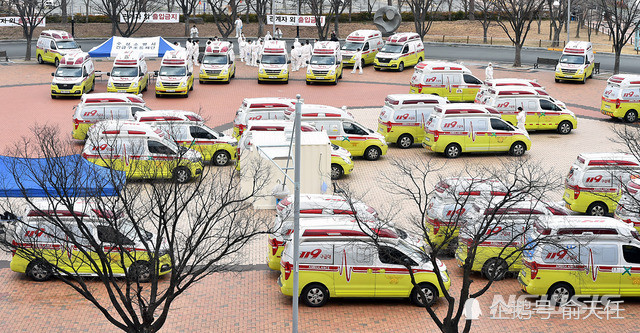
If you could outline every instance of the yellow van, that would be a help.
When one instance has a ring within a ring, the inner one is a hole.
[[[155,89],[155,93],[156,97],[161,97],[167,95],[181,95],[186,98],[193,89],[194,84],[193,65],[192,56],[184,49],[166,51],[161,61],[161,65],[156,82]]]
[[[395,142],[397,147],[405,149],[412,147],[414,143],[421,143],[425,136],[425,131],[424,126],[429,118],[435,106],[448,103],[447,99],[442,97],[427,95],[403,94],[393,94],[387,96],[378,119],[378,133],[384,136],[385,140],[389,143]]]
[[[493,108],[483,105],[467,103],[449,104],[437,106],[427,122],[427,132],[422,144],[424,148],[431,151],[445,154],[447,158],[457,158],[464,152],[494,152],[501,151],[508,152],[513,156],[522,156],[531,146],[531,141],[528,134],[502,120],[499,113]]]
[[[93,61],[87,52],[81,52],[66,55],[61,59],[56,71],[52,73],[53,79],[51,85],[51,98],[54,99],[60,96],[75,96],[80,97],[84,94],[93,91],[95,87],[95,70]]]
[[[640,232],[640,178],[634,178],[629,181],[620,199],[614,214],[614,218],[618,219],[635,227]]]
[[[617,74],[608,79],[606,88],[603,93],[601,104],[601,113],[611,117],[623,119],[625,122],[632,123],[637,121],[640,110],[640,75],[628,74]]]
[[[87,140],[83,149],[82,156],[94,164],[126,172],[127,178],[157,179],[173,179],[179,183],[186,183],[191,179],[201,176],[203,169],[203,162],[202,155],[197,151],[178,145],[170,139],[167,132],[144,123],[132,122],[104,121],[92,126],[89,131]]]
[[[90,253],[95,261],[100,265],[100,260],[94,248],[88,246],[82,250],[69,241],[65,242],[61,236],[71,233],[79,238],[85,238],[89,234],[99,244],[104,244],[107,255],[111,258],[119,258],[108,263],[114,276],[125,276],[125,272],[131,279],[146,283],[151,277],[149,254],[145,249],[146,242],[140,239],[130,222],[122,219],[117,230],[112,224],[104,222],[102,211],[84,202],[75,202],[73,213],[62,206],[54,207],[49,201],[34,201],[35,208],[27,211],[21,222],[16,223],[6,232],[19,249],[13,253],[10,265],[12,271],[25,274],[34,281],[45,281],[62,271],[63,273],[93,276],[97,275],[89,260],[83,259],[86,253]],[[173,269],[169,254],[162,254],[158,261],[159,266],[158,275],[165,275]],[[106,251],[113,246],[123,246],[130,247],[125,258],[120,258],[121,251]],[[81,232],[76,219],[81,219],[86,229]],[[42,248],[36,252],[29,250],[33,247]],[[167,249],[160,249],[160,253],[166,253]]]
[[[350,229],[308,228],[302,231],[300,241],[299,280],[299,290],[295,291],[303,303],[311,307],[321,307],[332,297],[344,297],[409,298],[418,306],[432,306],[443,293],[430,257],[421,250],[401,240],[392,232],[387,229],[375,229],[377,244],[366,240],[371,240],[370,230],[364,233],[356,222],[355,227]],[[294,296],[293,281],[292,246],[285,246],[282,256],[278,283],[283,294],[289,296]],[[436,258],[440,277],[447,291],[451,282],[445,265]],[[420,289],[414,287],[406,264],[411,266],[414,278]],[[421,297],[420,290],[424,291],[425,298]]]
[[[473,102],[476,98],[477,93],[483,87],[483,82],[474,76],[469,69],[462,65],[457,63],[437,61],[424,61],[415,66],[413,75],[410,82],[410,93],[417,94],[430,94],[445,97],[450,101],[454,102]]]
[[[567,208],[577,212],[595,216],[602,216],[614,212],[621,196],[622,188],[631,178],[635,174],[640,173],[640,163],[633,155],[624,153],[583,153],[578,155],[576,161],[572,164],[568,174],[565,179],[565,188],[563,199]]]
[[[637,277],[640,272],[640,237],[633,227],[620,221],[608,217],[556,216],[541,220],[532,231],[527,234],[527,242],[536,244],[531,248],[523,252],[523,268],[517,277],[523,292],[534,295],[548,295],[552,304],[564,304],[571,300],[574,295],[601,295],[640,296],[640,289],[637,284]],[[551,242],[544,242],[547,238]]]
[[[499,205],[505,201],[497,200],[493,202],[482,200],[473,204],[467,216],[467,221],[460,230],[459,241],[455,257],[458,265],[462,266],[468,259],[469,252],[475,248],[475,253],[471,270],[480,272],[487,278],[495,281],[503,279],[507,272],[518,272],[523,268],[521,258],[521,249],[525,246],[524,239],[525,232],[529,230],[536,220],[544,216],[566,216],[570,213],[561,206],[557,206],[551,202],[547,202],[532,198],[516,202],[509,202],[504,205]],[[478,243],[474,243],[474,239],[483,229],[487,229]],[[496,204],[502,207],[495,208]]]
[[[377,30],[356,30],[348,35],[342,48],[342,59],[343,66],[353,66],[355,62],[353,58],[359,48],[362,54],[361,59],[362,68],[363,66],[374,63],[375,57],[384,44],[381,32]]]
[[[234,78],[236,73],[235,56],[232,44],[227,41],[213,41],[207,44],[200,68],[199,79],[200,84],[207,82],[211,82],[220,81],[228,84],[232,78]]]
[[[374,70],[389,69],[394,69],[402,72],[406,67],[415,65],[421,62],[425,58],[424,53],[424,44],[418,33],[396,33],[388,38],[386,43],[375,57],[374,64]]]
[[[81,48],[74,40],[72,36],[68,32],[60,30],[45,30],[41,32],[36,44],[36,56],[38,63],[42,64],[46,62],[55,64],[56,68],[58,66],[63,56],[79,52],[82,52]]]
[[[565,81],[565,80],[578,81],[585,83],[587,79],[592,77],[595,64],[594,54],[591,42],[581,41],[569,41],[564,48],[555,70],[555,82]]]

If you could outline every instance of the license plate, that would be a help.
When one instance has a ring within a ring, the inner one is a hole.
[[[61,90],[60,93],[70,93],[70,90]]]
[[[425,137],[425,141],[427,141],[427,142],[431,140],[427,137]]]
[[[175,90],[166,90],[166,92],[175,92]]]
[[[269,79],[277,79],[277,76],[269,76]]]

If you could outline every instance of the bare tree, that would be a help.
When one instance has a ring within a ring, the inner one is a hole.
[[[38,25],[53,11],[60,6],[59,0],[52,3],[48,3],[43,0],[10,0],[9,5],[15,12],[19,19],[17,23],[22,29],[24,38],[26,39],[26,44],[25,60],[31,60],[31,44],[33,37],[33,35]]]
[[[184,18],[185,28],[184,32],[185,36],[189,36],[189,23],[192,14],[194,15],[198,4],[201,0],[175,0],[175,4],[181,11]]]
[[[624,0],[619,1],[615,0],[600,0],[600,4],[604,11],[604,18],[609,30],[612,41],[615,54],[614,71],[614,75],[620,72],[620,56],[623,48],[630,40],[640,24],[640,1]]]
[[[413,14],[414,20],[414,25],[416,32],[421,36],[422,40],[430,29],[434,19],[434,15],[439,9],[442,4],[442,0],[407,0],[407,4],[408,4]]]
[[[333,21],[334,25],[333,29],[339,37],[339,17],[344,11],[344,10],[350,6],[352,0],[308,0],[307,3],[311,13],[315,18],[316,27],[318,32],[318,38],[321,40],[326,40],[329,34],[330,22]],[[325,16],[325,24],[322,25],[321,17]]]
[[[559,46],[560,33],[562,33],[564,24],[566,23],[567,13],[567,2],[561,1],[557,2],[558,6],[554,6],[555,2],[554,0],[547,0],[547,6],[549,10],[550,21],[550,39],[553,41],[551,46],[555,47]]]
[[[258,37],[262,36],[263,34],[264,25],[266,24],[266,20],[267,10],[270,4],[270,0],[246,0],[248,5],[247,12],[248,13],[250,7],[256,15],[258,22]]]
[[[214,21],[220,33],[223,38],[227,38],[235,28],[235,23],[234,23],[238,16],[238,8],[239,0],[206,0],[212,10],[213,14]]]
[[[622,195],[618,203],[616,210],[616,217],[628,223],[633,223],[634,227],[640,227],[640,182],[638,179],[639,174],[637,170],[630,170],[629,175],[630,181],[625,179],[621,185],[622,191]],[[614,137],[612,140],[620,145],[623,151],[633,155],[635,159],[640,161],[640,128],[624,125],[613,126]],[[636,117],[637,120],[637,112]]]
[[[109,18],[111,22],[111,34],[115,36],[117,32],[124,37],[129,37],[136,33],[148,19],[143,13],[152,13],[158,10],[160,3],[153,0],[95,0],[95,10]],[[122,17],[124,22],[120,23]]]
[[[525,201],[534,207],[559,185],[559,178],[532,162],[524,159],[519,159],[511,162],[506,162],[494,167],[464,170],[463,174],[473,178],[464,188],[441,188],[455,199],[455,208],[459,213],[450,214],[446,229],[441,227],[438,233],[443,232],[445,242],[437,243],[430,235],[429,230],[425,227],[433,187],[428,179],[433,179],[436,172],[447,166],[431,161],[416,160],[406,161],[392,161],[397,171],[394,175],[384,175],[384,181],[391,195],[395,195],[405,202],[410,202],[416,212],[410,215],[411,222],[421,231],[431,250],[430,254],[425,252],[423,258],[431,262],[446,306],[445,311],[434,311],[427,302],[423,302],[425,310],[442,332],[471,331],[472,319],[462,317],[467,300],[479,298],[490,289],[495,281],[501,279],[513,264],[518,261],[523,251],[548,241],[544,236],[524,237],[526,233],[533,230],[537,217],[533,215],[522,216],[517,224],[508,218],[509,210]],[[460,244],[464,242],[466,250],[461,256],[463,273],[462,281],[457,281],[455,291],[447,291],[445,285],[449,278],[447,273],[442,271],[438,256],[443,254],[447,249],[448,245],[446,241],[453,241],[455,235],[454,230],[460,230]],[[465,207],[470,198],[469,194],[479,183],[492,179],[499,194],[492,195],[480,211],[480,218],[468,219],[460,208]],[[498,260],[490,261],[477,251],[480,246],[491,238],[499,228],[510,231],[501,234],[502,246],[498,246]],[[418,299],[427,300],[433,297],[429,292],[438,291],[434,287],[416,283],[413,266],[409,261],[405,261],[415,291],[419,295]],[[490,267],[485,274],[486,280],[479,280],[472,276],[473,263],[477,260],[485,260]],[[372,241],[377,245],[377,239],[374,232],[368,232]],[[362,228],[369,228],[369,224],[363,222],[355,215]],[[351,194],[338,190],[349,200]]]
[[[515,47],[514,67],[521,67],[521,51],[530,30],[531,23],[535,20],[536,14],[542,7],[544,2],[541,0],[496,0],[495,3],[496,12],[499,17],[496,22],[504,31]]]
[[[487,39],[488,29],[493,19],[494,11],[495,9],[493,0],[474,0],[476,8],[482,15],[482,19],[480,21],[482,25],[483,29],[483,41],[486,45]]]
[[[258,163],[247,168],[252,169],[245,174],[242,191],[239,185],[239,176],[230,168],[208,168],[200,178],[186,184],[156,181],[123,185],[122,172],[110,171],[106,177],[98,178],[92,172],[80,172],[88,166],[80,155],[66,156],[74,151],[72,141],[60,139],[57,130],[49,127],[36,127],[33,139],[19,143],[13,151],[15,157],[41,157],[38,170],[18,159],[8,165],[10,173],[1,176],[12,178],[21,190],[26,190],[24,180],[35,182],[47,194],[40,203],[27,195],[22,198],[30,214],[14,222],[14,228],[7,228],[8,245],[15,254],[13,259],[28,263],[26,273],[37,280],[45,280],[54,275],[94,305],[112,325],[126,332],[156,332],[166,323],[173,302],[191,287],[213,272],[228,270],[245,245],[256,236],[269,230],[263,222],[269,219],[251,209],[254,196],[265,187],[267,179],[266,169]],[[102,196],[105,185],[117,188],[115,196]],[[109,153],[101,155],[105,160],[115,160]],[[152,165],[147,172],[159,172]],[[96,276],[89,279],[86,274]]]

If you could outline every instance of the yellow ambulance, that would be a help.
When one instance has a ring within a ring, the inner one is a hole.
[[[622,119],[628,123],[632,123],[638,120],[638,114],[640,111],[640,75],[628,74],[617,74],[608,79],[606,88],[603,93],[600,109],[602,113],[611,117]]]
[[[45,30],[41,32],[36,44],[36,56],[38,63],[42,64],[46,62],[49,63],[54,63],[57,68],[63,56],[79,52],[82,52],[80,46],[75,42],[73,38],[68,32],[59,30]]]
[[[449,104],[437,106],[426,124],[427,130],[425,137],[422,143],[423,147],[430,151],[442,153],[448,158],[456,158],[465,152],[508,152],[513,156],[522,156],[531,146],[531,141],[527,133],[511,125],[502,119],[498,111],[491,107],[479,104],[465,103]]]
[[[117,170],[126,172],[126,178],[157,179],[172,179],[179,183],[185,183],[194,178],[201,176],[203,169],[203,162],[202,155],[197,151],[178,145],[173,141],[169,139],[169,134],[162,130],[143,123],[135,122],[104,121],[92,126],[89,131],[87,140],[83,149],[82,156],[92,163]]]
[[[330,297],[340,298],[344,297],[409,298],[417,306],[432,306],[443,293],[440,283],[448,290],[451,283],[446,266],[438,259],[434,259],[437,267],[432,264],[432,258],[423,251],[399,239],[392,230],[381,228],[363,228],[356,222],[352,228],[320,227],[311,227],[301,230],[299,269],[299,289],[294,292],[292,275],[293,269],[293,246],[286,246],[283,252],[278,283],[283,294],[288,296],[299,295],[301,301],[309,307],[319,307],[325,305]],[[407,264],[413,272],[413,277],[420,288],[414,287]],[[369,241],[375,236],[376,243]]]
[[[359,49],[362,54],[361,61],[362,68],[363,66],[374,63],[375,57],[384,44],[381,32],[377,30],[356,30],[348,35],[342,48],[342,60],[343,66],[354,66],[354,56]]]
[[[284,111],[295,105],[295,100],[293,99],[278,97],[261,97],[257,98],[245,98],[236,112],[236,114],[233,125],[233,135],[238,141],[246,128],[248,122],[254,120],[273,120],[284,119]]]
[[[571,300],[574,295],[601,295],[640,296],[640,290],[637,283],[637,277],[640,272],[640,237],[633,227],[623,222],[607,217],[556,216],[542,219],[534,229],[526,235],[527,242],[536,245],[523,252],[523,268],[517,277],[523,292],[534,295],[547,295],[552,304],[564,304]]]
[[[335,85],[342,76],[343,67],[342,63],[342,59],[339,42],[331,41],[321,41],[315,43],[313,48],[312,55],[307,67],[306,78],[306,84],[309,85],[314,82],[328,82]]]
[[[148,89],[149,79],[149,75],[147,65],[144,54],[138,51],[124,51],[126,52],[119,53],[114,61],[112,71],[107,73],[109,77],[107,84],[107,92],[130,93],[140,94]]]
[[[402,72],[406,67],[415,65],[421,62],[425,58],[424,51],[424,44],[418,33],[396,33],[388,38],[385,44],[375,57],[374,64],[374,70],[389,69],[394,69]]]
[[[207,82],[212,82],[219,81],[229,83],[231,79],[235,77],[236,70],[235,57],[232,44],[226,41],[214,41],[209,44],[207,44],[200,68],[199,79],[200,84]]]
[[[264,46],[262,49],[260,58],[258,61],[258,84],[267,81],[278,81],[288,83],[289,79],[289,65],[291,62],[286,47],[286,42],[281,40],[269,40],[264,42]]]
[[[79,140],[85,140],[89,128],[97,122],[107,120],[133,120],[136,113],[142,111],[151,111],[145,105],[145,101],[139,95],[120,93],[94,93],[90,94],[85,94],[81,96],[81,102],[74,107],[72,138]]]
[[[164,55],[161,61],[161,66],[156,80],[155,91],[156,97],[161,97],[165,95],[181,95],[187,99],[189,91],[193,90],[194,81],[193,68],[193,63],[192,58],[185,49],[181,49],[167,51]]]
[[[630,180],[624,190],[614,214],[614,218],[615,218],[631,225],[640,231],[640,178],[635,178]]]
[[[567,208],[577,212],[595,216],[602,216],[614,212],[618,204],[623,187],[631,178],[640,174],[640,163],[633,155],[625,153],[581,153],[572,165],[565,179],[565,188],[563,199]]]
[[[592,77],[595,64],[594,54],[591,42],[581,41],[569,41],[564,48],[555,70],[555,82],[565,81],[563,80],[579,81],[584,84],[588,78]]]
[[[469,69],[462,65],[457,63],[437,61],[424,61],[415,66],[413,75],[410,81],[410,93],[417,94],[430,94],[445,97],[450,101],[455,102],[466,101],[470,102],[474,101],[479,90],[483,86],[483,82],[474,76]]]
[[[397,147],[405,149],[412,147],[414,143],[421,143],[425,135],[425,125],[431,114],[435,106],[448,103],[447,99],[442,97],[429,95],[401,94],[392,94],[385,97],[385,105],[383,106],[378,119],[378,133],[384,136],[385,140],[389,143],[395,142]]]
[[[57,69],[52,75],[53,79],[51,85],[51,98],[54,99],[60,96],[81,96],[86,93],[93,91],[95,87],[95,69],[93,61],[87,52],[81,52],[66,55],[61,59]]]

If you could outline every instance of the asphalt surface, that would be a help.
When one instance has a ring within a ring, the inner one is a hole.
[[[432,59],[457,60],[470,60],[483,62],[512,63],[514,58],[515,50],[513,47],[501,46],[492,46],[472,44],[455,44],[425,43],[426,49],[426,57]],[[522,64],[525,66],[532,66],[535,62],[537,57],[550,58],[559,58],[561,52],[557,51],[551,51],[540,48],[524,48],[522,52]],[[24,56],[26,49],[25,41],[0,41],[0,50],[6,50],[9,58],[21,59]],[[628,55],[622,55],[620,71],[628,73],[640,73],[640,56]],[[601,63],[600,68],[602,72],[612,72],[614,65],[614,55],[610,53],[600,53],[596,55],[596,61]],[[81,45],[83,50],[87,51],[105,41],[105,39],[80,39],[76,41]],[[167,38],[168,41],[172,42],[179,41],[183,46],[186,38]],[[35,57],[35,45],[36,41],[34,39],[32,49],[32,56]],[[293,39],[286,39],[289,49]],[[206,38],[201,38],[201,44],[206,41]],[[237,43],[234,44],[237,53]]]

